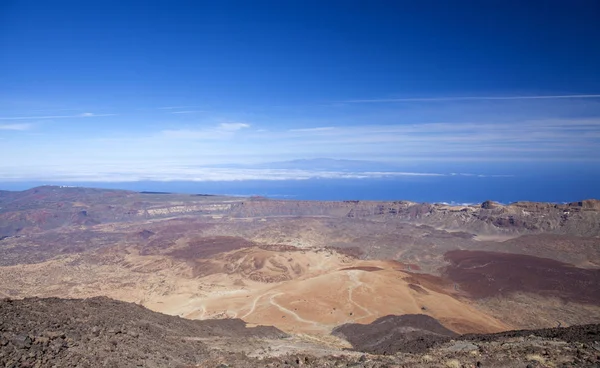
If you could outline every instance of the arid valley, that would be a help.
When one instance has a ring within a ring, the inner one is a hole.
[[[186,1],[38,1],[0,0],[0,368],[600,368],[600,1],[407,1],[208,0]]]
[[[240,352],[262,359],[301,354],[318,357],[340,355],[350,359],[361,352],[389,360],[398,352],[423,354],[424,349],[433,347],[427,362],[413,360],[411,364],[440,365],[455,361],[437,350],[451,336],[480,336],[514,330],[558,328],[599,323],[600,319],[600,201],[590,200],[567,204],[517,202],[506,206],[492,202],[466,206],[397,202],[346,201],[342,202],[298,201],[123,191],[45,186],[21,192],[0,192],[0,296],[35,303],[36,298],[84,299],[104,297],[135,304],[163,314],[201,321],[239,321],[251,330],[256,326],[270,326],[287,338],[271,340],[238,336],[235,344],[203,340],[211,349]],[[469,350],[461,364],[480,362],[505,364],[509,355],[483,356],[477,348]],[[570,355],[534,358],[534,363],[570,360]],[[389,345],[389,341],[407,341],[406,345]],[[591,353],[600,345],[587,345]],[[385,320],[387,328],[376,327]],[[384,334],[377,338],[368,334]]]

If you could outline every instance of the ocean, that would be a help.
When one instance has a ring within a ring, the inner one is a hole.
[[[313,200],[407,200],[419,202],[452,203],[457,204],[470,203],[478,203],[489,200],[505,203],[520,201],[569,202],[592,198],[600,199],[600,174],[588,174],[577,175],[572,173],[568,175],[552,174],[505,177],[450,176],[436,177],[409,177],[350,179],[271,180],[217,181],[210,182],[196,181],[148,181],[124,182],[0,182],[0,190],[22,190],[41,185],[62,185],[144,191],[188,193],[195,194],[215,194],[241,196],[261,196],[276,199]]]

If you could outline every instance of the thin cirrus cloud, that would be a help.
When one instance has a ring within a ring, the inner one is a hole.
[[[88,112],[78,114],[70,115],[58,115],[36,116],[28,116],[6,117],[0,117],[0,120],[34,120],[51,119],[74,118],[84,118],[97,117],[114,116],[117,114],[99,114]]]
[[[207,182],[218,181],[268,180],[269,181],[323,179],[358,179],[396,177],[443,177],[449,175],[441,173],[374,171],[369,172],[326,170],[321,171],[290,169],[263,169],[204,167],[181,165],[154,163],[152,165],[136,163],[132,164],[126,163],[115,164],[108,162],[95,162],[92,169],[87,165],[73,165],[69,167],[55,167],[50,169],[44,166],[23,169],[14,169],[3,179],[10,180],[35,179],[41,175],[49,181],[98,182],[128,182],[144,180],[159,181],[170,181],[174,180]]]
[[[129,115],[117,124],[103,125],[87,124],[84,130],[44,130],[45,135],[13,134],[0,145],[0,156],[18,157],[18,161],[0,162],[0,177],[12,176],[14,180],[42,178],[79,181],[192,180],[300,180],[314,178],[370,178],[396,176],[412,180],[425,180],[427,176],[480,177],[480,163],[561,162],[600,162],[597,152],[600,145],[600,117],[594,95],[556,95],[552,96],[520,96],[402,100],[407,101],[457,101],[435,107],[405,104],[401,106],[372,104],[354,105],[348,109],[323,107],[265,113],[238,111],[206,116],[200,121],[194,121],[195,115],[175,117],[172,113],[186,114],[195,107],[174,106],[165,108],[162,114]],[[360,167],[350,166],[343,170],[334,164],[319,169],[283,167],[279,170],[251,167],[256,164],[316,157],[355,160],[366,160],[395,165],[375,167]],[[1,129],[26,130],[32,128],[27,118],[11,117],[0,120]],[[91,118],[98,115],[90,112],[46,118]],[[430,173],[413,172],[415,162],[432,168]],[[516,102],[476,103],[487,99],[502,99]],[[405,172],[388,173],[390,167],[406,168]],[[464,167],[450,169],[447,164],[464,163]],[[40,154],[45,158],[44,164],[39,163]],[[583,114],[581,105],[590,107]],[[499,171],[503,176],[512,172]],[[28,119],[44,119],[37,116]]]
[[[503,172],[496,176],[470,171],[444,172],[444,162],[488,162],[505,161],[518,162],[593,159],[600,140],[600,120],[556,120],[521,122],[517,124],[438,123],[406,125],[352,126],[336,126],[331,129],[311,131],[270,130],[256,133],[248,123],[228,122],[197,129],[165,130],[154,136],[122,136],[112,141],[90,140],[72,143],[86,155],[72,156],[73,147],[45,140],[41,148],[48,152],[46,162],[40,164],[38,155],[31,155],[15,143],[10,150],[17,157],[31,157],[18,162],[0,162],[0,174],[7,180],[29,180],[38,179],[75,182],[108,181],[118,182],[146,180],[167,181],[304,180],[316,178],[332,179],[407,178],[466,177],[506,177],[511,172]],[[333,165],[318,169],[227,167],[227,164],[248,162],[257,155],[257,162],[272,162],[303,157],[371,158],[378,159],[392,158],[397,163],[418,161],[437,162],[441,165],[429,172],[376,170],[364,171],[350,167],[343,171]]]
[[[567,120],[562,119],[544,120],[523,121],[516,123],[507,123],[491,124],[471,122],[459,123],[437,123],[386,125],[366,125],[331,127],[326,129],[321,128],[291,129],[287,132],[293,133],[312,132],[311,137],[329,137],[337,141],[347,140],[356,142],[385,139],[420,140],[424,142],[443,141],[454,141],[458,142],[469,141],[478,141],[482,142],[500,140],[507,142],[528,141],[535,141],[540,142],[551,139],[574,139],[580,141],[597,139],[600,133],[600,119]]]
[[[218,140],[232,137],[237,131],[244,129],[249,128],[251,124],[235,122],[229,122],[227,123],[222,123],[214,127],[198,129],[180,129],[164,130],[160,132],[160,136],[166,138],[196,140]]]
[[[225,123],[200,129],[185,129],[165,130],[147,140],[143,138],[124,138],[123,147],[138,147],[136,151],[143,152],[149,146],[162,145],[166,156],[176,162],[181,157],[195,157],[196,162],[206,162],[210,160],[212,164],[236,164],[252,162],[263,162],[312,157],[330,157],[350,159],[361,159],[366,158],[388,162],[407,162],[411,161],[444,162],[450,161],[461,162],[529,162],[598,161],[597,148],[600,144],[600,119],[556,119],[546,120],[521,121],[517,123],[490,124],[472,122],[381,125],[355,125],[285,129],[250,129],[250,123]]]
[[[248,128],[251,126],[250,125],[246,123],[233,122],[231,123],[222,123],[219,125],[219,129],[227,131],[236,131],[242,129]]]
[[[553,119],[490,124],[475,122],[378,125],[337,126],[327,130],[313,129],[294,129],[256,134],[256,139],[273,142],[271,146],[279,144],[283,149],[295,149],[299,152],[319,154],[324,157],[328,154],[335,154],[337,158],[360,154],[371,157],[388,157],[399,161],[411,158],[428,157],[430,161],[453,159],[462,161],[475,159],[482,161],[488,159],[494,161],[500,160],[515,161],[533,160],[537,159],[545,161],[570,159],[589,160],[600,160],[597,154],[597,149],[600,145],[600,119]]]
[[[334,127],[316,127],[314,128],[303,128],[291,129],[288,131],[293,132],[317,132],[334,130],[336,128]]]
[[[173,110],[184,109],[188,109],[192,107],[188,106],[167,106],[165,107],[159,107],[156,109],[161,110]]]
[[[360,151],[368,154],[395,153],[410,152],[414,154],[434,155],[451,152],[475,153],[486,152],[491,156],[499,152],[522,153],[555,153],[568,152],[575,153],[590,152],[600,144],[600,119],[556,119],[545,120],[521,121],[517,123],[488,124],[475,122],[380,125],[334,126],[309,128],[296,128],[284,130],[249,130],[251,124],[243,123],[223,123],[216,126],[199,129],[185,129],[163,130],[160,137],[193,140],[211,139],[215,141],[224,140],[224,146],[232,139],[239,140],[246,150],[261,154],[269,147],[268,153],[278,156],[277,150],[287,151],[291,148],[302,150],[308,149],[312,152],[330,153],[334,147],[337,151],[339,156]],[[222,147],[230,151],[231,147]]]
[[[18,124],[0,124],[0,130],[25,131],[33,128],[33,124],[25,123],[20,123]]]
[[[200,112],[204,112],[201,110],[185,110],[181,111],[172,111],[169,113],[174,114],[191,114]]]
[[[600,98],[600,94],[574,94],[572,95],[534,95],[496,96],[466,96],[444,97],[418,98],[419,97],[411,98],[392,98],[370,99],[362,99],[339,101],[342,103],[382,103],[405,102],[429,102],[462,101],[511,100],[542,100],[565,99],[596,99]]]

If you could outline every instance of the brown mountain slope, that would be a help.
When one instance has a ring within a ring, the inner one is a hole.
[[[344,202],[292,201],[171,194],[156,194],[77,188],[39,187],[24,192],[0,192],[0,233],[0,277],[0,295],[15,298],[36,296],[82,298],[104,296],[141,304],[152,310],[196,320],[239,318],[249,323],[275,326],[299,339],[311,339],[326,347],[349,347],[347,342],[329,334],[338,324],[369,323],[388,315],[425,314],[456,333],[487,333],[519,328],[539,328],[600,322],[600,300],[596,299],[600,261],[600,212],[594,199],[565,205],[521,202],[507,205],[488,202],[475,206],[454,206],[405,202],[348,201]]]
[[[369,350],[381,355],[365,354],[331,348],[322,348],[285,335],[271,327],[248,328],[239,320],[193,321],[152,312],[141,306],[102,298],[94,298],[85,300],[45,299],[34,298],[21,300],[0,300],[0,365],[7,367],[75,366],[80,367],[232,367],[353,367],[372,368],[395,367],[452,367],[471,366],[495,368],[503,367],[592,366],[600,362],[597,355],[599,332],[599,325],[593,325],[559,329],[518,331],[489,335],[444,336],[451,334],[432,319],[419,316],[388,316],[368,325],[344,325],[338,329],[360,350]],[[419,353],[402,352],[409,345]]]
[[[403,266],[397,262],[357,260],[329,250],[311,250],[252,247],[231,250],[231,246],[222,239],[208,238],[204,253],[189,245],[160,254],[144,255],[130,247],[107,249],[88,255],[74,255],[37,264],[0,267],[0,279],[5,281],[0,287],[0,292],[14,297],[33,296],[90,297],[103,295],[122,300],[142,303],[153,310],[194,319],[221,318],[241,318],[250,323],[276,326],[285,331],[326,336],[337,325],[349,322],[369,322],[388,314],[419,313],[424,307],[429,314],[457,332],[495,332],[512,328],[493,317],[482,313],[454,294],[452,284],[435,277],[424,279],[425,275],[412,275],[402,270]],[[228,246],[215,255],[213,247],[219,242]]]

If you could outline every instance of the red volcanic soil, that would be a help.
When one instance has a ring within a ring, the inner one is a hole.
[[[445,271],[447,278],[460,285],[461,289],[470,293],[473,297],[480,298],[490,297],[496,295],[504,295],[514,292],[525,292],[557,297],[567,300],[595,304],[600,304],[600,270],[578,268],[568,264],[549,259],[517,254],[477,251],[456,250],[445,253],[445,258],[451,263]]]

